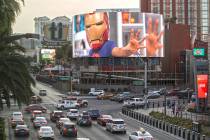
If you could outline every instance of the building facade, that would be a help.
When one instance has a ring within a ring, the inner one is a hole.
[[[163,14],[165,19],[169,18],[173,18],[176,19],[175,23],[181,24],[185,24],[190,25],[190,28],[191,36],[196,35],[197,35],[197,38],[203,40],[207,40],[208,35],[209,31],[209,19],[210,21],[209,14],[209,4],[210,4],[209,0],[140,0],[140,8],[142,12],[147,12],[158,13]]]

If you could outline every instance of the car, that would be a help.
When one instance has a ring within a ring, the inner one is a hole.
[[[23,119],[23,115],[22,112],[13,112],[11,118],[11,120],[16,119]]]
[[[34,128],[38,128],[42,126],[46,126],[47,125],[47,121],[45,117],[36,117],[33,122],[33,124]]]
[[[150,91],[147,93],[149,94],[144,97],[147,99],[155,99],[160,97],[161,96],[159,92],[160,91]]]
[[[40,103],[42,102],[42,98],[39,96],[32,96],[31,99],[31,104],[35,104]]]
[[[117,102],[122,103],[126,100],[128,100],[132,98],[134,98],[134,96],[129,94],[121,94],[116,100]]]
[[[88,138],[78,138],[75,140],[91,140]]]
[[[78,115],[79,117],[79,113],[78,109],[69,109],[69,112],[67,112],[67,117],[70,119],[77,119]]]
[[[28,125],[17,125],[14,131],[14,135],[17,136],[29,136],[29,130],[27,126]]]
[[[87,111],[90,116],[92,120],[96,120],[100,115],[100,114],[99,110],[95,109],[90,109]]]
[[[90,91],[88,94],[88,95],[93,96],[97,96],[103,94],[104,94],[104,90],[93,90],[95,91]]]
[[[125,135],[126,131],[126,126],[123,119],[117,118],[113,118],[107,122],[106,125],[106,130],[112,132],[110,133],[119,132],[123,132]]]
[[[77,124],[81,126],[92,126],[92,121],[90,115],[86,114],[88,115],[84,115],[83,114],[79,115],[79,117],[77,119]]]
[[[77,137],[77,129],[75,124],[71,122],[64,122],[60,129],[60,133],[62,136],[66,136]]]
[[[61,118],[56,122],[56,126],[59,130],[60,128],[63,124],[65,122],[71,122],[69,118]]]
[[[47,95],[47,91],[45,90],[39,90],[39,95],[42,96],[46,96]]]
[[[78,103],[80,107],[87,107],[88,105],[88,100],[86,100],[79,98],[78,100],[77,98],[77,103]]]
[[[64,112],[62,111],[57,111],[55,110],[51,112],[50,115],[50,120],[53,122],[55,122],[61,118],[64,118],[65,116]]]
[[[14,128],[18,125],[24,125],[24,122],[22,118],[15,118],[11,120],[11,124],[12,128]]]
[[[40,139],[44,139],[49,138],[53,140],[54,138],[54,132],[51,126],[41,126],[38,132],[38,138]]]
[[[139,131],[130,132],[132,133],[129,135],[129,140],[153,140],[154,138],[153,137],[150,133],[146,131],[142,128],[141,127]]]
[[[141,107],[145,105],[145,100],[142,98],[131,98],[131,99],[124,101],[123,106],[128,107]]]
[[[47,109],[41,105],[39,104],[31,104],[25,108],[25,111],[29,113],[33,112],[35,110],[39,110],[43,112],[44,113],[48,112],[47,111]]]
[[[78,96],[80,95],[80,92],[78,91],[71,91],[73,92],[70,91],[66,93],[69,95]]]
[[[106,126],[106,123],[113,118],[112,117],[111,115],[102,115],[97,119],[97,123],[103,126]]]
[[[31,121],[32,121],[37,117],[41,117],[42,115],[42,111],[38,110],[34,110],[31,114]]]
[[[112,93],[103,93],[105,94],[98,95],[97,98],[99,100],[109,99],[113,97],[115,95]]]
[[[79,108],[80,105],[77,103],[77,100],[59,100],[59,101],[56,106],[57,109],[66,110],[64,109],[77,108],[75,109]]]

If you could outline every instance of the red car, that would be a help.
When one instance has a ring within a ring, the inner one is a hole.
[[[64,123],[61,128],[60,130],[60,134],[63,136],[66,136],[77,137],[77,130],[75,124],[71,122],[64,122]]]
[[[46,111],[48,110],[44,107],[38,104],[31,104],[25,108],[25,111],[29,113],[33,112],[35,110],[39,110],[43,112],[44,113],[48,112]]]
[[[97,119],[97,123],[103,126],[106,126],[106,123],[113,118],[112,117],[111,115],[102,115]]]

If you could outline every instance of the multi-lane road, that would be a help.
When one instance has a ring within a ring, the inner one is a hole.
[[[141,127],[143,127],[152,134],[155,139],[156,140],[180,140],[180,138],[179,138],[167,133],[152,127],[147,126],[137,121],[127,117],[121,114],[121,110],[122,104],[121,104],[107,100],[97,100],[94,98],[90,98],[86,97],[89,103],[88,107],[80,109],[81,113],[84,110],[88,110],[89,108],[98,109],[104,114],[109,114],[113,116],[113,117],[120,118],[124,119],[127,127],[127,134],[113,134],[109,132],[106,131],[105,128],[99,125],[95,122],[92,123],[94,124],[90,127],[83,127],[77,126],[78,132],[78,137],[83,137],[90,138],[90,140],[128,140],[128,137],[131,132],[137,130]],[[55,140],[66,140],[70,138],[65,138],[60,135],[59,132],[54,123],[51,122],[49,116],[50,111],[55,110],[57,109],[54,106],[61,97],[62,94],[58,91],[57,91],[48,85],[42,84],[37,82],[37,83],[36,87],[33,87],[33,90],[37,95],[40,89],[46,89],[48,93],[47,96],[42,97],[44,106],[47,107],[48,111],[45,115],[48,121],[48,125],[52,126],[55,133]],[[8,131],[9,135],[8,139],[13,140],[34,140],[38,139],[37,130],[33,128],[32,122],[30,122],[30,114],[24,113],[24,120],[29,127],[30,131],[30,137],[28,138],[18,138],[14,137],[13,130],[8,124],[8,128],[9,127]],[[12,111],[18,110],[18,108],[17,107],[13,107]],[[8,112],[6,116],[12,113],[13,112]],[[23,107],[22,111],[25,108]],[[8,121],[9,123],[9,118]]]

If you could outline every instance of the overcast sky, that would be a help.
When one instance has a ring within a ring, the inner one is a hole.
[[[22,8],[22,10],[20,14],[16,19],[16,23],[14,25],[13,29],[14,33],[19,33],[34,32],[34,20],[32,20],[36,17],[44,16],[48,16],[49,18],[53,18],[57,16],[64,16],[70,17],[73,15],[92,11],[96,9],[113,8],[139,8],[139,0],[25,0],[25,4]]]

